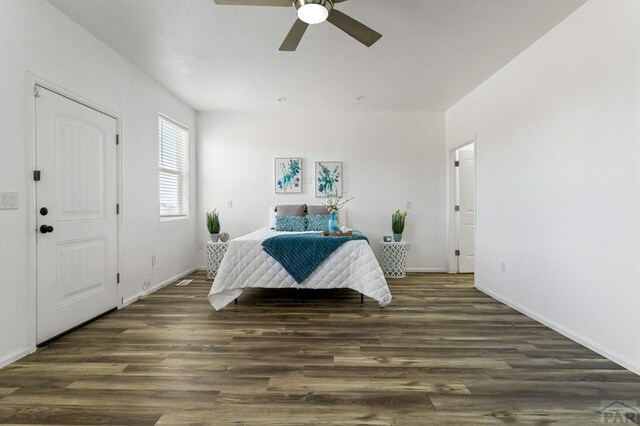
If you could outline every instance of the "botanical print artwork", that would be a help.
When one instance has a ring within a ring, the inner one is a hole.
[[[342,195],[343,189],[343,185],[342,162],[316,162],[315,167],[315,188],[316,186],[315,195],[317,197],[326,197],[329,195]]]
[[[302,193],[302,158],[275,158],[275,193]]]

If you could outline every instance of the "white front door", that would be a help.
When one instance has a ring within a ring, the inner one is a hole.
[[[116,140],[117,124],[115,119],[46,89],[38,87],[39,96],[36,100],[36,169],[40,171],[40,180],[36,182],[37,248],[37,342],[41,343],[112,309],[117,306],[117,151]]]
[[[459,208],[458,221],[458,248],[459,252],[458,263],[458,272],[463,273],[474,273],[475,208],[475,157],[474,146],[470,145],[457,151],[459,164],[458,171],[458,204]]]

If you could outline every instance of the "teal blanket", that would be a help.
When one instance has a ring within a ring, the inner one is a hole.
[[[364,235],[358,232],[354,232],[353,236],[337,237],[326,237],[319,234],[305,234],[279,235],[265,239],[262,243],[263,250],[280,263],[284,268],[295,280],[298,284],[302,283],[305,279],[337,249],[346,242],[354,240],[364,240],[368,241]]]

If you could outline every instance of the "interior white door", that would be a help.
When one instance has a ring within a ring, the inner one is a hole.
[[[37,230],[37,342],[42,343],[117,306],[117,151],[116,140],[117,124],[115,119],[46,89],[38,87],[39,96],[36,100],[36,167],[40,172],[40,180],[36,183]]]
[[[458,171],[458,194],[459,198],[458,203],[459,207],[458,224],[458,247],[459,251],[458,264],[458,272],[463,273],[470,273],[474,272],[475,223],[475,152],[472,146],[458,150],[458,157],[459,164]]]

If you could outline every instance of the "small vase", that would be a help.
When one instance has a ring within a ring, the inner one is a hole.
[[[328,231],[332,233],[338,232],[339,231],[339,227],[336,212],[332,212],[331,211],[330,216],[328,223]]]
[[[211,240],[213,242],[218,242],[219,240],[219,234],[210,234]]]
[[[402,233],[395,233],[393,234],[394,242],[401,242],[402,237]]]

